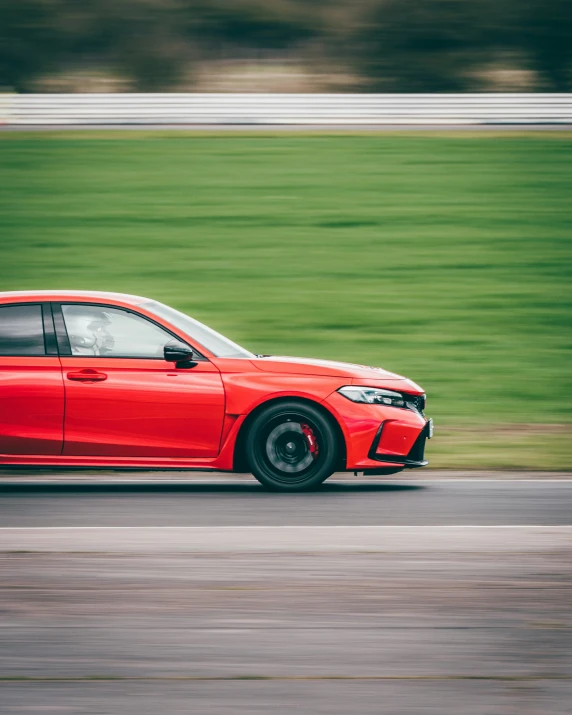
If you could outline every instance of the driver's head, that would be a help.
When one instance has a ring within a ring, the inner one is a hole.
[[[96,312],[90,311],[89,321],[86,327],[90,330],[95,331],[102,328],[106,328],[107,326],[111,325],[111,321],[108,314],[101,310]]]

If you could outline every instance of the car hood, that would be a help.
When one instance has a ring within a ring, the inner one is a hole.
[[[261,356],[251,361],[258,370],[266,372],[289,374],[299,374],[347,378],[352,384],[368,384],[374,386],[379,386],[383,383],[393,383],[394,387],[404,389],[410,392],[423,393],[422,388],[410,380],[400,375],[388,371],[381,368],[327,360],[281,356]]]

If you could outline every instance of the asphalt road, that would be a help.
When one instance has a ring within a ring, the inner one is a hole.
[[[102,483],[96,481],[48,483],[37,482],[31,477],[17,480],[0,482],[0,527],[48,527],[127,526],[131,527],[190,526],[251,526],[482,525],[572,525],[572,480],[428,480],[410,481],[370,480],[326,482],[318,492],[304,494],[274,494],[265,492],[257,482],[211,477],[209,482],[119,482],[114,485],[111,478]]]
[[[119,484],[72,483],[68,473],[66,483],[32,483],[27,476],[0,483],[0,712],[4,715],[45,712],[126,715],[208,713],[214,715],[303,714],[560,715],[572,712],[572,480],[493,481],[464,480],[399,482],[334,481],[316,494],[270,495],[247,481],[155,484],[131,482]],[[308,543],[306,550],[288,546]]]

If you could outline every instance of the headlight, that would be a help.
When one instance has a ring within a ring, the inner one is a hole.
[[[351,401],[360,403],[377,404],[405,408],[406,404],[403,397],[400,393],[384,389],[358,386],[345,386],[338,389],[338,392]]]

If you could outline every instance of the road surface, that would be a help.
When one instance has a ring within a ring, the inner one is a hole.
[[[506,480],[333,481],[319,492],[303,495],[266,494],[254,483],[227,477],[202,477],[200,481],[151,483],[132,475],[123,483],[66,473],[64,480],[53,474],[4,477],[0,484],[0,712],[11,715],[42,712],[140,715],[161,713],[264,714],[430,713],[436,715],[554,715],[572,711],[572,479]]]
[[[319,491],[307,494],[274,494],[266,492],[254,479],[244,480],[233,479],[232,475],[170,482],[168,472],[165,476],[166,483],[130,480],[120,473],[103,481],[84,476],[84,481],[57,481],[57,477],[49,472],[49,481],[35,481],[33,477],[0,481],[0,527],[80,527],[239,526],[433,525],[572,525],[572,479],[515,480],[505,481],[490,479],[433,480],[365,479],[326,482]]]

